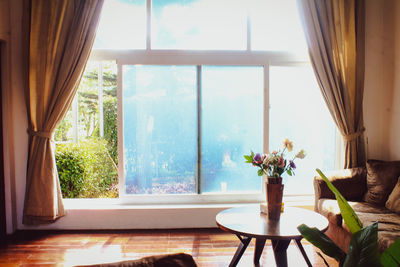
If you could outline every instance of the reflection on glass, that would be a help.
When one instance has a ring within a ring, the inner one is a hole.
[[[125,190],[127,194],[168,194],[195,193],[195,178],[197,147],[196,67],[192,66],[123,66],[123,95],[124,149]]]
[[[232,192],[257,191],[261,190],[261,178],[257,176],[255,168],[244,162],[243,154],[247,154],[251,151],[262,151],[263,129],[263,67],[204,66],[202,72],[202,124],[202,162],[201,166],[202,182],[202,192],[218,192],[222,191]]]
[[[257,50],[290,51],[300,53],[306,53],[307,47],[298,12],[296,2],[296,0],[282,0],[278,1],[274,0],[253,0],[251,8],[251,38],[252,49]]]
[[[152,0],[152,48],[157,49],[196,49],[200,50],[207,49],[223,49],[227,50],[232,49],[246,49],[247,27],[247,10],[244,5],[246,1],[229,1],[228,5],[226,1],[204,0]]]
[[[144,49],[146,45],[146,0],[108,0],[104,2],[94,45],[93,49]]]
[[[269,147],[271,150],[281,148],[283,139],[287,137],[294,142],[294,151],[305,149],[307,156],[303,159],[296,161],[295,176],[284,175],[285,190],[284,194],[313,194],[313,189],[312,180],[316,173],[315,169],[318,168],[327,170],[334,168],[335,151],[335,126],[323,99],[311,67],[307,66],[297,67],[277,66],[275,67],[270,67],[270,93],[269,97],[270,101],[269,125]]]

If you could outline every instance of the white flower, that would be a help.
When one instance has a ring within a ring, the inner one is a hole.
[[[305,151],[302,149],[297,153],[296,158],[304,159],[306,155]]]
[[[287,138],[286,138],[283,143],[285,149],[286,147],[289,153],[290,152],[293,150],[293,142],[291,141]]]

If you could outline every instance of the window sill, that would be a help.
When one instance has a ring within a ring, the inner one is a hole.
[[[120,210],[133,210],[137,209],[141,210],[146,209],[152,210],[157,209],[180,209],[203,208],[227,208],[241,205],[258,203],[263,202],[258,199],[253,197],[253,200],[244,201],[241,199],[237,201],[232,200],[215,202],[207,202],[177,203],[150,203],[146,204],[142,203],[134,204],[125,202],[118,199],[63,199],[64,206],[66,210],[109,210],[113,209]],[[286,206],[314,206],[314,195],[291,195],[287,196],[284,196],[283,201]]]
[[[167,204],[122,204],[119,199],[65,199],[64,204],[66,215],[52,224],[32,227],[30,226],[21,225],[19,229],[56,230],[77,230],[122,229],[167,229],[190,228],[212,228],[217,227],[215,220],[216,213],[228,208],[253,203],[260,203],[260,201],[248,202],[211,203]],[[285,207],[292,206],[313,209],[314,201],[314,196],[309,195],[305,196],[285,196],[283,200]]]

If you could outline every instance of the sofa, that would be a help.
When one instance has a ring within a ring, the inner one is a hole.
[[[365,167],[361,167],[342,170],[323,172],[350,204],[360,219],[364,227],[378,221],[378,246],[380,253],[388,247],[397,239],[400,238],[400,161],[384,161],[371,159],[367,161]],[[347,252],[351,235],[340,214],[340,210],[334,195],[327,186],[320,176],[315,176],[313,181],[315,193],[315,203],[314,207],[315,211],[327,217],[329,224],[328,228],[325,234],[333,240],[343,251]]]

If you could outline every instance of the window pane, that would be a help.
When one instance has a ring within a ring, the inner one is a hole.
[[[225,1],[203,0],[152,0],[152,48],[159,49],[216,49],[214,50],[224,49],[228,50],[233,49],[246,49],[247,27],[247,10],[244,5],[246,1],[229,1],[229,9]]]
[[[87,65],[72,106],[56,130],[55,136],[56,144],[56,161],[63,198],[118,198],[118,179],[117,166],[118,162],[117,145],[117,130],[116,65],[115,61],[89,61]]]
[[[197,151],[197,122],[196,67],[192,66],[123,66],[123,73],[124,154],[125,184],[127,194],[164,194],[195,193]]]
[[[145,49],[146,45],[146,0],[105,0],[102,10],[98,28],[93,49]]]
[[[202,119],[201,123],[202,129],[202,167],[201,171],[202,177],[202,192],[209,192],[228,191],[248,191],[261,190],[261,178],[257,176],[257,170],[251,165],[244,163],[243,154],[249,154],[250,150],[257,151],[262,151],[263,129],[263,67],[205,66],[202,72]]]
[[[286,137],[294,142],[294,149],[295,153],[301,149],[305,149],[307,156],[303,159],[297,159],[295,163],[297,167],[295,170],[295,176],[284,175],[285,190],[284,194],[301,194],[306,193],[313,194],[313,188],[312,181],[316,173],[315,168],[326,169],[333,169],[335,156],[335,126],[323,99],[312,70],[310,66],[297,67],[278,66],[270,68],[270,139],[269,146],[270,150],[282,149],[282,142]]]
[[[303,31],[301,25],[297,8],[296,0],[282,0],[278,1],[274,0],[254,0],[251,10],[251,42],[253,50],[272,50],[289,51],[301,53],[307,53],[307,48]]]

